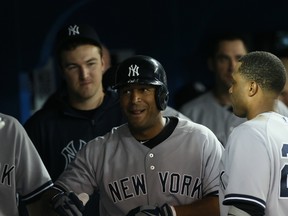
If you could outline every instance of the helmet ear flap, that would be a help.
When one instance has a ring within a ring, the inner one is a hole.
[[[157,107],[159,110],[164,110],[166,109],[169,97],[169,93],[165,85],[161,85],[159,86],[158,86],[156,91],[157,91],[155,95],[157,97],[155,98]]]

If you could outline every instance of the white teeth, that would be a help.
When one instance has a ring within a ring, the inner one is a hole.
[[[134,111],[135,114],[139,114],[143,112],[144,111]]]

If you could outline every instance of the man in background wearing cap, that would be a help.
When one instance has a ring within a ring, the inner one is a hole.
[[[125,122],[125,120],[120,109],[118,96],[114,91],[103,89],[102,82],[102,76],[105,70],[102,49],[102,45],[95,31],[91,26],[85,25],[76,25],[72,24],[65,27],[60,31],[56,39],[55,50],[56,63],[58,64],[65,84],[62,89],[51,97],[44,107],[35,113],[24,125],[27,132],[37,149],[53,181],[55,181],[68,165],[75,157],[77,152],[90,140],[98,136],[106,134],[112,127],[117,126]],[[97,215],[94,210],[97,209],[95,198],[90,197],[91,202],[87,204],[87,209],[84,215]]]

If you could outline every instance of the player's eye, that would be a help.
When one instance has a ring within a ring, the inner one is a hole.
[[[72,71],[72,70],[76,70],[78,67],[75,65],[73,64],[69,64],[71,65],[67,65],[65,68],[65,70]]]
[[[217,61],[222,63],[227,62],[231,59],[227,56],[222,54],[220,55],[219,55],[216,57]]]
[[[140,92],[149,92],[149,88],[144,87],[138,90],[142,91]]]
[[[89,68],[94,67],[97,65],[97,62],[93,61],[89,62],[88,61],[87,65]]]
[[[120,90],[120,94],[124,95],[127,94],[131,94],[131,90],[127,88],[124,88]]]

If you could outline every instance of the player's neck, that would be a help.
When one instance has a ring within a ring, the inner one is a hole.
[[[258,98],[255,97],[250,100],[254,100],[254,101],[250,103],[248,109],[249,111],[247,115],[247,119],[249,120],[254,118],[260,114],[263,113],[267,112],[271,112],[275,111],[276,106],[277,106],[276,102],[277,101],[272,98],[267,97],[259,98]]]
[[[161,119],[151,126],[151,127],[143,129],[144,128],[137,128],[129,127],[132,134],[138,141],[146,141],[151,139],[155,137],[162,131],[166,124],[166,118],[165,118],[161,116]]]

